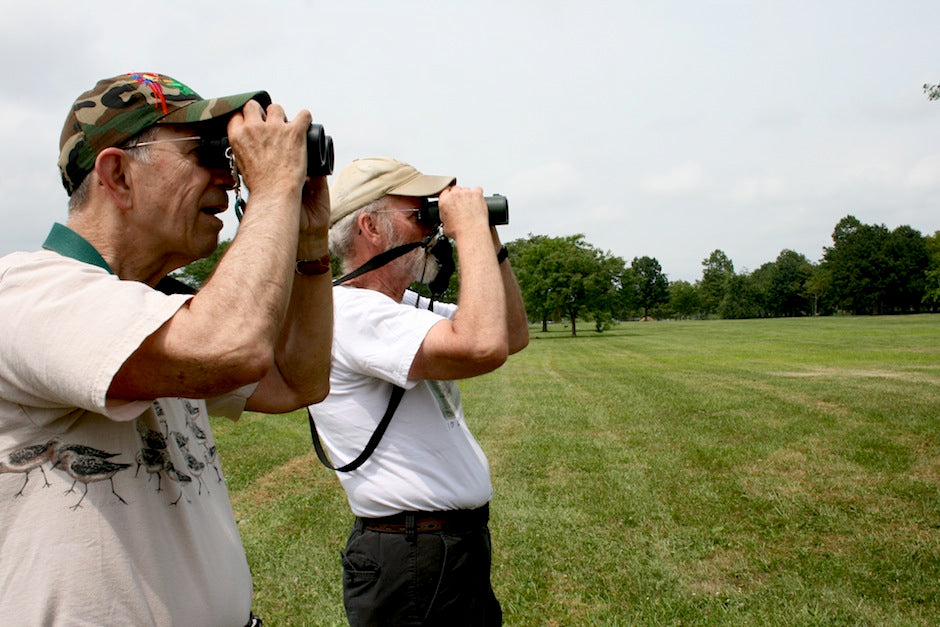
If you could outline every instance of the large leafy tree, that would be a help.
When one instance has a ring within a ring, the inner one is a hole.
[[[694,317],[700,314],[702,310],[698,287],[686,281],[680,280],[668,282],[668,291],[669,295],[668,304],[668,309],[671,314],[681,319]]]
[[[699,286],[702,307],[705,313],[716,313],[724,297],[729,281],[734,275],[734,267],[732,262],[722,250],[716,249],[707,258],[702,261],[703,273]]]
[[[719,305],[718,312],[721,318],[730,319],[757,318],[764,315],[761,293],[752,275],[742,274],[728,277],[722,300]]]
[[[506,247],[511,250],[513,266],[525,305],[527,314],[533,320],[541,321],[543,332],[547,330],[548,323],[554,320],[556,313],[556,305],[553,300],[553,280],[552,275],[559,265],[554,258],[555,243],[550,238],[540,235],[531,235],[527,238],[518,239],[508,243]]]
[[[633,283],[632,271],[626,267],[623,259],[590,247],[596,267],[586,279],[585,302],[584,310],[594,322],[596,331],[600,332],[611,327],[615,319],[620,317],[626,311],[629,301],[629,296],[626,287]]]
[[[669,300],[668,281],[662,270],[660,263],[655,258],[644,256],[632,259],[631,268],[633,272],[634,284],[635,303],[643,309],[643,316],[648,317],[651,310]]]
[[[883,239],[887,236],[887,229],[865,225],[852,215],[848,215],[838,222],[832,234],[833,246],[824,248],[824,262],[830,273],[832,298],[838,308],[857,314],[868,313],[879,313],[880,294],[882,290],[880,271],[885,264],[881,257]]]
[[[925,240],[920,232],[907,225],[902,225],[890,232],[884,243],[884,258],[886,262],[886,277],[884,297],[885,313],[912,313],[920,310],[925,290],[925,279],[929,266],[930,260]]]
[[[771,265],[765,303],[769,315],[786,317],[806,315],[812,311],[812,305],[805,285],[813,274],[813,265],[805,256],[789,249],[784,249],[778,256],[775,262]]]
[[[918,231],[906,225],[890,231],[883,225],[866,225],[850,214],[837,224],[832,236],[834,246],[825,248],[824,263],[831,276],[831,294],[837,307],[858,314],[905,313],[919,310],[925,289],[925,278],[929,263],[929,257],[924,239]]]
[[[581,234],[563,237],[531,236],[510,243],[509,247],[513,252],[513,264],[528,314],[542,321],[542,330],[546,332],[548,321],[563,317],[570,319],[572,336],[577,334],[577,320],[587,315],[594,319],[598,330],[602,330],[618,307],[620,286],[623,280],[624,262],[597,249],[586,242]]]
[[[821,314],[821,307],[820,300],[827,292],[831,284],[831,274],[828,268],[824,264],[814,265],[810,277],[805,281],[804,286],[808,296],[811,300],[812,304],[812,314],[815,316]]]

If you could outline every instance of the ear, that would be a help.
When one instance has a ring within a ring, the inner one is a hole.
[[[99,183],[118,208],[127,210],[133,206],[131,190],[131,181],[132,177],[128,167],[129,159],[124,151],[112,146],[101,151],[96,159],[94,169],[98,177]]]
[[[357,220],[358,230],[358,234],[365,238],[371,244],[376,246],[380,245],[381,231],[377,221],[376,215],[370,212],[364,212],[359,215]]]

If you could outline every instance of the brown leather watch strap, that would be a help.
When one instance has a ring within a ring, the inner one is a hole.
[[[297,260],[295,268],[296,273],[306,276],[312,276],[324,274],[330,271],[330,254],[327,253],[318,259],[310,260]]]

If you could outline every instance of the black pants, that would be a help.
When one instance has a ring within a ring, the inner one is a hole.
[[[352,627],[382,625],[412,625],[481,626],[500,625],[502,621],[501,609],[490,584],[490,573],[492,552],[489,530],[485,520],[471,524],[457,524],[438,531],[410,533],[387,533],[368,530],[362,521],[358,520],[348,538],[346,551],[342,554],[344,602],[349,623]]]

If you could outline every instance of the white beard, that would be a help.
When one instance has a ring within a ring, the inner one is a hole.
[[[440,266],[436,259],[433,255],[427,253],[424,248],[419,248],[403,256],[402,262],[408,265],[410,275],[413,281],[419,281],[424,284],[429,284],[437,276]]]
[[[440,264],[433,255],[429,254],[428,250],[423,247],[419,247],[390,262],[395,265],[395,269],[409,278],[411,282],[418,281],[424,284],[432,282],[439,272]],[[386,234],[388,239],[387,250],[409,243],[411,240],[406,241],[391,230],[391,222],[385,222]]]

